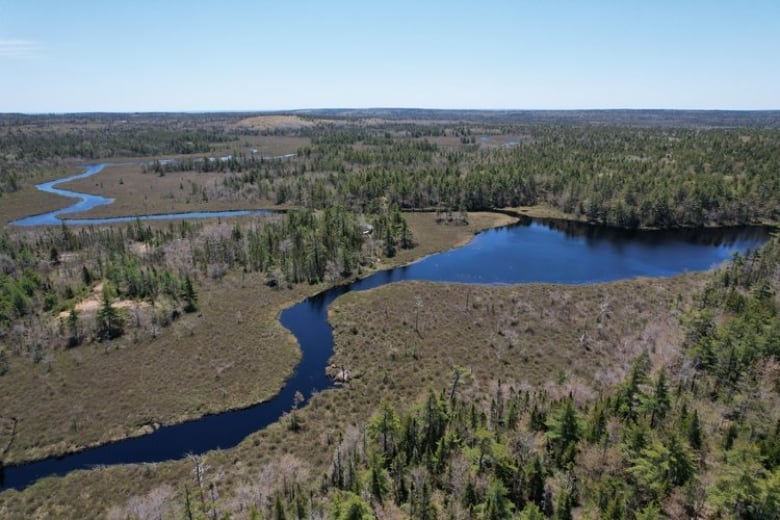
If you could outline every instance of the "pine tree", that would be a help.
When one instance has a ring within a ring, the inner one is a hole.
[[[646,403],[645,407],[647,412],[650,413],[650,424],[651,428],[655,428],[659,422],[663,421],[670,407],[669,391],[666,379],[666,372],[662,368],[656,380],[652,396],[645,396]]]
[[[276,493],[274,497],[273,510],[273,520],[286,520],[286,514],[284,504],[282,497],[280,493]]]
[[[574,406],[573,400],[570,396],[565,401],[547,421],[547,437],[553,452],[553,455],[558,465],[563,466],[572,463],[576,454],[576,445],[580,438],[580,430],[578,415]]]
[[[557,494],[555,509],[555,520],[572,520],[572,502],[568,493],[562,490]]]
[[[527,483],[528,501],[533,503],[541,507],[544,499],[545,483],[545,473],[540,458],[534,455],[528,473]]]
[[[382,456],[374,452],[369,459],[368,482],[368,487],[371,494],[377,502],[381,504],[384,500],[389,491],[390,484],[388,472],[383,466]]]
[[[485,501],[483,505],[482,518],[488,520],[502,520],[510,517],[513,505],[507,497],[507,490],[500,480],[493,478],[488,485],[485,495]]]
[[[73,347],[78,346],[81,342],[81,336],[79,328],[78,318],[78,314],[74,305],[71,309],[67,319],[68,328],[70,335],[68,342],[68,347]]]
[[[102,305],[97,314],[98,327],[97,332],[97,338],[101,341],[114,339],[122,335],[124,331],[123,327],[124,321],[119,311],[111,303],[110,289],[107,282],[103,285],[102,301]]]
[[[350,492],[340,492],[333,499],[329,512],[328,518],[335,520],[374,520],[375,518],[370,506],[357,494]]]
[[[188,313],[196,312],[197,308],[197,296],[191,279],[189,275],[186,275],[185,279],[184,288],[184,294],[185,302],[184,311]]]
[[[703,442],[701,427],[699,418],[697,410],[694,413],[691,419],[689,428],[688,429],[688,441],[691,447],[695,450],[701,450]]]
[[[394,257],[396,253],[396,249],[395,240],[393,236],[392,230],[389,224],[385,226],[384,245],[384,253],[386,257],[390,258]]]
[[[546,520],[545,516],[536,504],[530,501],[519,515],[519,520]]]
[[[401,423],[390,401],[382,401],[380,413],[373,418],[369,423],[368,428],[369,433],[373,439],[379,441],[382,455],[384,459],[384,464],[387,466],[395,455],[397,448],[397,443],[400,437]]]

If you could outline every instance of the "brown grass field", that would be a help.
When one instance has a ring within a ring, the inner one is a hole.
[[[295,115],[261,115],[244,119],[238,122],[236,126],[261,130],[304,128],[315,126],[316,123],[310,119],[304,119]]]
[[[269,398],[276,392],[299,359],[300,353],[287,331],[276,320],[277,313],[292,300],[303,297],[311,289],[301,286],[292,291],[274,291],[265,286],[259,276],[231,276],[204,286],[201,297],[201,309],[197,314],[185,315],[153,339],[146,334],[129,334],[108,344],[86,344],[74,349],[56,351],[47,363],[18,362],[4,378],[2,383],[15,391],[0,394],[0,409],[19,420],[17,435],[5,460],[11,462],[48,456],[141,433],[154,424],[178,422],[227,409],[246,406]]]
[[[250,202],[241,197],[230,199],[215,197],[207,201],[203,200],[202,191],[220,183],[226,173],[173,172],[160,176],[154,173],[142,173],[142,164],[154,162],[155,157],[123,157],[77,162],[73,161],[50,167],[42,177],[21,179],[20,188],[17,192],[5,194],[0,198],[0,225],[33,214],[48,212],[67,207],[73,203],[72,199],[38,191],[34,185],[81,172],[84,164],[110,163],[105,169],[94,176],[58,186],[67,189],[114,198],[115,202],[108,206],[99,207],[89,212],[71,215],[75,217],[93,218],[135,215],[145,213],[157,213],[260,208],[272,206],[270,202],[258,205],[256,201]],[[275,156],[293,153],[311,142],[308,138],[288,136],[251,136],[241,136],[238,141],[216,144],[211,156],[222,156],[233,153],[251,154],[254,149],[266,156]],[[188,156],[166,156],[158,158],[185,158]],[[192,158],[201,159],[204,154],[195,154]]]
[[[257,203],[250,203],[242,199],[228,200],[216,197],[203,198],[203,190],[214,184],[218,184],[226,174],[215,172],[206,173],[190,172],[171,172],[161,176],[151,172],[143,173],[140,165],[132,164],[123,164],[108,167],[94,176],[61,185],[61,188],[113,198],[115,203],[98,207],[86,212],[70,215],[75,218],[92,218],[198,211],[211,211],[237,209],[248,209],[256,207]],[[267,202],[266,207],[272,206]]]
[[[3,194],[0,198],[0,226],[13,220],[35,214],[48,212],[64,208],[75,202],[71,199],[39,191],[35,188],[36,184],[79,173],[83,169],[74,165],[63,165],[49,168],[43,176],[32,179],[21,179],[20,188],[17,192]]]
[[[503,208],[503,210],[512,211],[534,218],[548,219],[567,220],[572,221],[587,222],[586,218],[577,216],[572,214],[566,213],[558,209],[543,205],[535,205],[533,206],[523,206],[507,208]]]
[[[269,398],[276,392],[299,359],[300,353],[290,335],[277,321],[278,313],[287,306],[326,287],[300,285],[291,290],[275,290],[267,287],[262,274],[246,275],[234,273],[219,281],[201,279],[200,312],[185,316],[154,338],[143,332],[129,334],[108,344],[90,344],[69,350],[58,349],[43,363],[34,364],[19,359],[2,381],[16,391],[0,393],[0,407],[5,415],[19,418],[17,435],[6,458],[6,463],[39,458],[142,433],[154,424],[168,424],[228,409],[244,407]],[[403,251],[389,263],[378,264],[377,268],[399,265],[424,255],[460,244],[481,229],[511,222],[509,217],[492,214],[473,214],[469,226],[436,225],[433,214],[410,214],[408,220],[420,245],[413,249]],[[57,318],[52,316],[52,326],[57,326]]]

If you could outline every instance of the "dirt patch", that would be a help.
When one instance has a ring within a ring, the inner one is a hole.
[[[91,295],[77,303],[74,307],[77,313],[91,314],[95,313],[102,304],[103,283],[98,283],[93,289]],[[114,299],[111,303],[113,307],[122,309],[139,308],[147,308],[150,306],[147,302],[122,299]],[[64,311],[58,314],[58,318],[67,318],[71,311]]]

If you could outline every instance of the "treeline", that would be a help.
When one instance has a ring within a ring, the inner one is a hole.
[[[217,158],[213,157],[203,157],[197,158],[189,157],[184,159],[168,160],[161,161],[155,160],[142,166],[142,173],[148,173],[152,172],[161,175],[171,172],[194,171],[203,173],[214,172],[228,172],[239,173],[245,170],[257,169],[264,163],[265,159],[261,156],[257,156],[253,155],[249,156],[238,152],[231,155]]]
[[[244,230],[237,224],[227,233],[204,237],[197,242],[193,250],[193,262],[202,273],[217,277],[230,269],[239,268],[247,272],[260,272],[268,274],[268,285],[277,286],[287,283],[334,281],[355,274],[362,266],[371,265],[376,258],[394,256],[398,248],[413,248],[413,238],[406,222],[396,207],[371,215],[360,216],[339,206],[327,208],[319,213],[306,210],[288,212],[282,219],[260,221]]]
[[[200,129],[132,128],[110,127],[93,129],[87,128],[80,128],[61,131],[50,129],[10,129],[0,134],[0,148],[5,154],[19,161],[36,161],[55,158],[70,158],[95,159],[122,156],[142,156],[176,154],[209,153],[212,149],[212,143],[230,142],[236,138],[219,129]]]

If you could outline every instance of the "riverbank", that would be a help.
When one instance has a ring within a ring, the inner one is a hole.
[[[199,211],[218,211],[254,209],[288,209],[286,205],[276,205],[270,200],[260,201],[243,197],[224,198],[215,193],[226,175],[224,172],[169,172],[161,176],[153,172],[144,173],[142,163],[126,163],[108,166],[96,176],[61,184],[60,188],[115,199],[112,204],[98,207],[86,212],[71,214],[68,218],[110,218],[130,215],[176,213]]]
[[[6,415],[19,418],[19,428],[4,461],[11,464],[79,451],[89,447],[143,434],[160,424],[174,424],[229,410],[244,408],[269,399],[278,392],[300,358],[299,347],[277,320],[281,310],[304,298],[325,290],[327,285],[297,285],[291,289],[276,290],[265,285],[263,276],[232,273],[219,281],[203,278],[200,298],[200,313],[184,316],[154,338],[127,336],[106,344],[90,344],[67,350],[57,350],[46,363],[15,363],[3,378],[4,385],[19,390],[0,395],[0,407]],[[363,274],[407,263],[439,251],[450,249],[468,241],[477,231],[514,222],[510,217],[488,213],[470,214],[468,225],[437,224],[433,214],[408,214],[407,219],[418,245],[411,250],[400,250],[395,257],[377,264]]]
[[[526,216],[531,218],[547,220],[548,219],[583,223],[588,225],[589,221],[585,216],[572,214],[547,205],[532,205],[530,206],[524,206],[500,208],[495,209],[509,215]],[[704,228],[717,228],[733,226],[756,225],[767,226],[780,229],[780,221],[767,218],[754,222],[735,222],[727,223],[711,222],[705,223]],[[661,228],[654,228],[641,226],[634,229],[645,230],[653,230]],[[606,224],[590,223],[599,226],[605,226],[610,227]]]

